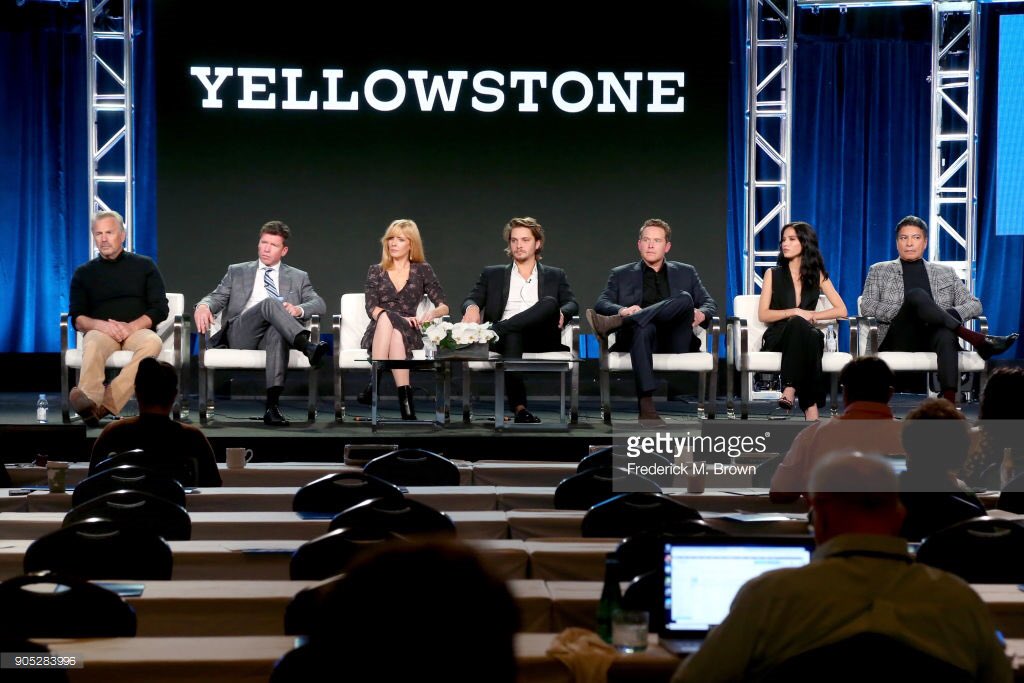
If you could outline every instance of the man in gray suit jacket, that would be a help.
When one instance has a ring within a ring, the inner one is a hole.
[[[939,383],[944,397],[954,403],[959,382],[957,337],[966,341],[985,359],[1006,351],[1018,337],[1017,332],[1004,337],[984,335],[966,328],[964,322],[982,314],[982,304],[968,290],[952,268],[925,261],[923,257],[928,242],[926,222],[915,216],[907,216],[898,223],[896,230],[898,259],[872,265],[866,278],[860,309],[862,314],[876,317],[879,325],[879,351],[931,351],[937,354]]]
[[[270,221],[261,227],[258,249],[259,260],[231,265],[217,288],[199,302],[194,313],[196,328],[203,335],[211,328],[214,315],[223,311],[221,330],[211,338],[211,345],[236,349],[262,349],[266,351],[266,372],[267,394],[264,423],[275,426],[286,426],[288,422],[281,413],[278,404],[283,389],[290,348],[303,351],[313,366],[318,366],[328,348],[326,342],[311,343],[310,334],[301,322],[326,311],[325,303],[313,288],[306,272],[281,263],[288,250],[287,241],[291,234],[290,227],[279,221]]]

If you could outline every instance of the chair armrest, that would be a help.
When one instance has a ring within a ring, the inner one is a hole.
[[[310,331],[310,340],[314,343],[320,342],[320,314],[315,314],[310,317],[308,328]]]
[[[851,347],[851,353],[855,356],[861,356],[861,352],[860,339],[865,339],[864,353],[868,355],[877,355],[878,351],[878,324],[877,319],[873,316],[862,315],[852,318],[850,323],[851,327],[850,333]]]
[[[69,312],[63,312],[60,316],[60,336],[61,352],[62,356],[68,349],[70,318]]]
[[[172,326],[172,344],[174,360],[174,365],[176,369],[182,368],[183,346],[183,338],[185,327],[183,315],[176,314],[173,319]]]
[[[573,359],[579,360],[580,319],[578,315],[573,317],[568,321],[565,324],[569,326],[571,331],[571,341],[570,348]]]
[[[718,316],[713,316],[709,328],[711,335],[711,343],[708,347],[716,360],[719,356],[721,339],[723,332],[722,318]]]
[[[332,317],[332,334],[334,338],[334,354],[333,352],[335,369],[340,368],[341,342],[341,334],[342,318],[340,314],[334,314]]]
[[[989,326],[988,321],[986,316],[983,315],[976,318],[978,330],[980,334],[987,335],[989,334]]]
[[[743,354],[748,353],[748,320],[735,316],[731,316],[727,318],[727,355],[730,359],[730,363],[734,364],[738,367],[742,358]],[[728,351],[731,347],[732,351]]]

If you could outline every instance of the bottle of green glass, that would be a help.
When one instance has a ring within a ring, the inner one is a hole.
[[[621,609],[622,595],[619,583],[619,561],[616,553],[612,552],[606,554],[604,583],[597,611],[597,633],[605,642],[612,643],[612,618],[614,613]]]

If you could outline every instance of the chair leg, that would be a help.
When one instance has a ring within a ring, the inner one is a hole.
[[[753,374],[741,372],[739,377],[741,384],[741,419],[746,420],[749,416],[748,412],[749,408],[750,392],[750,382]]]
[[[339,367],[334,368],[334,403],[335,421],[340,422],[344,421],[346,414],[346,408],[344,400],[344,371]]]
[[[209,395],[210,374],[212,374],[201,362],[200,364],[198,377],[199,407],[200,424],[206,425],[208,421]]]
[[[61,408],[62,422],[66,424],[70,422],[69,388],[68,375],[69,370],[66,365],[64,353],[61,353]]]
[[[734,388],[734,369],[730,359],[727,355],[727,362],[726,371],[727,375],[726,406],[726,414],[728,418],[735,419]],[[731,353],[732,349],[728,348],[727,353]]]
[[[610,374],[607,368],[599,368],[599,386],[602,416],[604,424],[608,425],[612,425],[612,413],[610,403]]]
[[[308,383],[309,381],[308,395],[307,418],[310,423],[315,423],[317,414],[318,394],[318,370],[312,367],[309,372]]]
[[[570,424],[578,424],[579,410],[579,363],[577,362],[572,364],[571,378],[570,411]]]
[[[838,373],[832,373],[830,381],[830,411],[832,416],[836,416],[838,413]]]
[[[472,419],[471,373],[468,362],[462,362],[462,388],[461,392],[462,416],[462,420],[464,424],[469,424]]]
[[[698,374],[698,402],[697,415],[698,419],[706,419],[705,402],[705,398],[707,387],[707,376],[702,372]]]

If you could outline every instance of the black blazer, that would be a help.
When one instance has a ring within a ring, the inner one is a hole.
[[[643,290],[643,276],[641,268],[642,261],[620,266],[612,269],[605,288],[594,307],[596,312],[603,315],[615,315],[623,307],[642,304]],[[670,290],[672,294],[682,291],[688,292],[693,299],[695,308],[700,310],[705,314],[705,319],[701,326],[707,329],[713,316],[717,313],[717,304],[705,289],[695,268],[689,264],[673,261],[666,261]]]
[[[514,263],[504,265],[487,266],[483,269],[477,282],[462,304],[461,310],[464,314],[468,306],[475,305],[481,309],[483,322],[496,322],[501,320],[509,295],[511,276]],[[537,262],[538,286],[538,297],[551,296],[556,300],[567,322],[577,315],[579,308],[567,279],[564,270]],[[561,345],[559,329],[553,327],[551,339],[547,341],[556,347]]]

